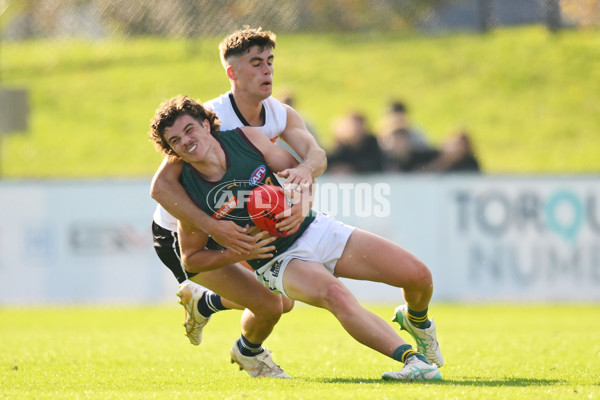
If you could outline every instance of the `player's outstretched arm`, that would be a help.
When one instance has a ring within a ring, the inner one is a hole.
[[[319,146],[314,137],[308,130],[303,120],[297,112],[289,106],[285,105],[287,112],[287,122],[285,130],[281,134],[281,138],[286,141],[295,152],[301,157],[303,161],[295,167],[282,170],[277,174],[286,179],[285,183],[291,186],[292,190],[297,186],[304,188],[309,187],[313,182],[315,178],[323,174],[327,167],[327,163],[326,152]]]
[[[179,181],[183,163],[167,161],[166,157],[152,179],[150,194],[152,198],[160,204],[173,216],[180,221],[184,221],[194,228],[210,236],[221,245],[238,254],[249,254],[256,242],[256,238],[246,234],[246,229],[236,224],[232,221],[219,221],[212,218],[195,205]]]

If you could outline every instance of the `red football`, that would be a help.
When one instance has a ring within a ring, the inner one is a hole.
[[[281,220],[274,217],[289,208],[285,196],[279,187],[271,185],[263,185],[255,188],[251,193],[248,198],[247,206],[248,212],[254,224],[262,230],[269,232],[271,235],[281,237],[288,236],[287,232],[280,231],[274,226]]]

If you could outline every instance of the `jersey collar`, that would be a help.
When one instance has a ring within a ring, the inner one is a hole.
[[[251,126],[244,117],[237,106],[232,92],[229,93],[229,98],[232,105],[232,107],[236,115],[239,119],[242,122],[243,126]],[[261,118],[263,121],[263,125],[266,125],[266,113],[264,103],[262,105],[261,114]]]

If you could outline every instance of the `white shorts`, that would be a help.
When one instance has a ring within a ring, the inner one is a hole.
[[[288,297],[283,287],[283,278],[284,272],[289,262],[294,259],[309,261],[315,261],[323,264],[328,271],[334,274],[335,266],[342,254],[348,240],[355,228],[344,224],[327,215],[319,212],[314,220],[300,237],[283,253],[275,257],[262,267],[255,271],[256,277],[261,283],[272,291]]]

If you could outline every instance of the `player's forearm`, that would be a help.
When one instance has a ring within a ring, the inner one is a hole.
[[[327,163],[326,152],[321,148],[317,146],[313,146],[306,155],[304,159],[297,167],[303,167],[309,169],[313,178],[315,178],[323,174],[327,167]]]
[[[198,273],[210,271],[245,260],[244,257],[234,253],[231,251],[226,249],[222,250],[214,250],[204,249],[187,256],[183,253],[182,257],[182,261],[187,271],[193,273]]]
[[[320,147],[312,134],[308,130],[303,120],[297,112],[290,107],[286,105],[287,113],[287,120],[286,129],[282,132],[281,136],[303,160],[298,166],[304,167],[310,170],[313,179],[323,174],[327,167],[327,163],[326,152]]]
[[[209,228],[214,220],[200,209],[190,198],[188,194],[178,180],[180,169],[173,166],[166,167],[167,163],[163,163],[155,175],[151,185],[150,195],[156,201],[175,218],[185,222],[206,233],[208,233]]]
[[[209,231],[209,227],[214,220],[193,203],[186,191],[179,185],[167,185],[162,187],[159,191],[154,191],[152,197],[174,217],[179,220],[185,222],[206,233]]]

